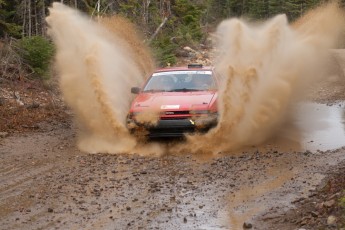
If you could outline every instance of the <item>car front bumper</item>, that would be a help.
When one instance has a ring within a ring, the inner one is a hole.
[[[133,120],[127,120],[127,126],[131,133],[136,134],[140,133],[150,138],[167,137],[183,137],[187,133],[191,133],[198,132],[203,133],[216,126],[218,121],[217,116],[210,117],[206,116],[204,117],[200,117],[193,119],[194,118],[176,119],[162,119],[157,122],[157,124],[153,125],[142,124],[137,122]]]

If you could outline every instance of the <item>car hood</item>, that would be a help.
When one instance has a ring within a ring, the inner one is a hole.
[[[199,91],[197,92],[175,92],[143,93],[139,94],[135,99],[132,104],[132,109],[131,107],[132,112],[146,110],[146,109],[161,110],[198,110],[209,109],[214,98],[217,93],[212,91]]]

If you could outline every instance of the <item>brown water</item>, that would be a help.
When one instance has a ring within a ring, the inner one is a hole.
[[[261,144],[237,149],[233,151],[219,152],[217,154],[210,152],[206,152],[193,155],[197,161],[204,162],[208,162],[213,160],[216,158],[228,155],[241,155],[246,152],[249,153],[254,153],[258,151],[263,152],[270,152],[274,151],[281,152],[304,152],[309,151],[315,153],[322,151],[331,151],[345,147],[345,107],[343,102],[330,106],[323,104],[305,102],[298,104],[292,112],[294,116],[284,124],[281,131],[274,137]]]
[[[340,102],[334,105],[330,106],[323,104],[303,102],[298,104],[290,111],[293,115],[282,127],[281,131],[274,137],[259,145],[254,145],[250,147],[241,148],[231,153],[234,154],[240,154],[245,151],[255,151],[259,150],[263,152],[275,150],[283,152],[299,152],[310,151],[312,152],[333,150],[341,148],[345,146],[345,109],[344,103]],[[204,159],[213,159],[211,154],[208,158],[204,155]]]

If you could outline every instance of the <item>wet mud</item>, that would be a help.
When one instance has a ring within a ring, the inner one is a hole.
[[[311,194],[329,169],[345,160],[345,148],[314,151],[297,149],[286,151],[279,146],[271,143],[240,150],[236,152],[198,155],[192,154],[165,154],[160,157],[153,157],[123,154],[87,154],[79,151],[75,145],[75,127],[68,125],[47,126],[45,132],[11,136],[0,141],[1,172],[0,203],[1,229],[128,229],[241,229],[244,222],[252,223],[256,229],[269,229],[255,219],[263,215],[268,219],[276,217],[276,213],[294,207],[294,201]],[[322,105],[308,104],[317,108],[339,111],[338,106],[330,107]]]

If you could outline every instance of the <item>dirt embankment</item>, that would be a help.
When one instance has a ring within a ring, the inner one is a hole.
[[[0,132],[5,132],[9,134],[19,132],[24,132],[39,131],[41,123],[59,122],[63,122],[70,119],[67,108],[64,104],[57,87],[57,84],[54,79],[49,82],[44,82],[37,79],[28,79],[0,78]]]

